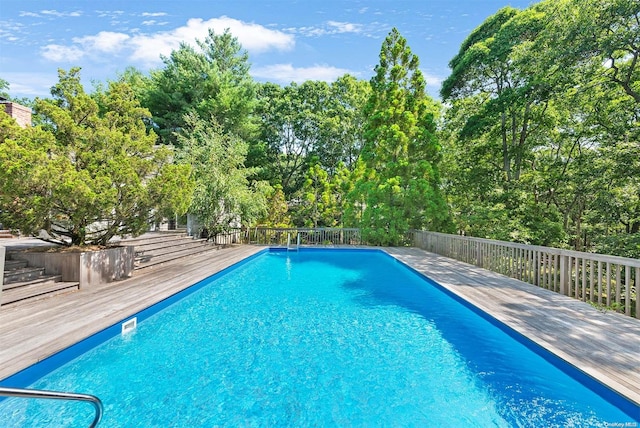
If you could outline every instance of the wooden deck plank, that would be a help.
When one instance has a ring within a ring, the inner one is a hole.
[[[633,401],[640,404],[640,321],[612,312],[604,313],[583,302],[463,263],[414,248],[387,248],[386,252],[427,276],[454,293]],[[45,358],[50,355],[146,308],[235,263],[265,248],[245,245],[230,248],[160,265],[136,274],[132,278],[71,294],[0,309],[0,380]]]

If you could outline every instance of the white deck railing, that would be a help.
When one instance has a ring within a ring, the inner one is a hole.
[[[4,270],[6,253],[6,249],[4,246],[0,245],[0,305],[2,301],[2,293],[4,277]]]
[[[416,247],[515,278],[528,283],[621,312],[633,317],[640,318],[640,300],[637,293],[640,288],[640,259],[635,259],[604,255],[485,239],[423,231],[413,231],[413,242]]]
[[[271,228],[258,227],[243,230],[243,242],[258,245],[274,245],[285,246],[288,242],[295,243],[299,242],[302,245],[362,245],[360,230],[356,228]]]

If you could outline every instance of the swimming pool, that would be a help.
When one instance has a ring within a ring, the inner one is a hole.
[[[62,355],[19,374],[14,381],[37,378],[29,387],[83,392],[99,396],[106,406],[102,426],[212,426],[216,425],[299,426],[590,426],[630,422],[637,409],[620,398],[608,402],[597,395],[608,391],[535,348],[533,353],[528,343],[463,303],[380,251],[303,249],[298,252],[266,251],[138,315],[139,325],[134,332],[120,336],[120,324]],[[12,399],[0,402],[0,426],[82,426],[92,420],[91,406]],[[48,370],[82,350],[78,357],[45,375]],[[96,347],[92,346],[110,336],[114,336]]]

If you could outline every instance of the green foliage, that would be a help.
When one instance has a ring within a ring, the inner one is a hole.
[[[578,250],[604,250],[607,235],[620,236],[640,230],[639,162],[640,106],[636,94],[640,77],[637,70],[640,6],[639,2],[624,0],[545,0],[522,11],[510,8],[502,9],[471,33],[451,63],[452,73],[443,85],[442,94],[449,104],[441,134],[444,145],[443,182],[459,232],[471,235],[545,245],[568,246]],[[634,246],[629,240],[615,237],[615,242]],[[612,244],[607,248],[620,254],[623,250]]]
[[[164,144],[178,144],[175,136],[184,126],[184,116],[193,112],[206,121],[213,117],[226,134],[234,134],[245,140],[251,139],[257,130],[251,115],[255,106],[255,85],[249,73],[248,55],[242,48],[238,41],[228,30],[219,36],[209,29],[208,36],[202,41],[198,41],[198,50],[184,43],[167,57],[163,57],[164,67],[151,73],[151,82],[144,90],[143,104],[152,112],[154,128]]]
[[[299,85],[294,83],[284,88],[274,84],[268,83],[261,86],[259,95],[260,101],[258,113],[262,119],[261,141],[266,144],[265,155],[269,170],[268,177],[272,184],[280,184],[286,196],[290,197],[301,188],[304,182],[304,174],[309,167],[309,161],[323,140],[322,134],[323,118],[323,104],[329,97],[329,86],[325,82],[309,81]]]
[[[352,204],[363,208],[359,217],[363,239],[374,244],[387,245],[399,245],[404,243],[406,233],[411,229],[431,228],[437,229],[446,223],[448,216],[447,208],[439,189],[439,173],[437,165],[441,157],[439,144],[435,135],[435,116],[439,107],[425,94],[426,83],[418,67],[419,62],[397,30],[393,29],[383,43],[380,54],[380,63],[375,67],[376,74],[371,81],[372,92],[364,111],[366,118],[364,133],[365,144],[360,158],[362,173],[351,194]]]
[[[343,223],[343,218],[346,196],[351,189],[351,174],[344,164],[340,163],[333,178],[318,164],[313,165],[307,172],[302,190],[302,201],[301,206],[297,213],[300,218],[297,223],[310,227],[341,227]]]
[[[208,121],[203,120],[193,113],[186,117],[184,130],[177,136],[181,147],[178,157],[180,164],[191,166],[195,188],[189,212],[195,215],[210,234],[242,225],[250,225],[263,216],[267,208],[267,203],[264,186],[251,186],[248,177],[252,171],[244,167],[248,145],[235,136],[224,133],[221,126],[217,125],[214,118]]]
[[[546,30],[541,34],[533,48],[538,51],[538,60],[547,67],[546,74],[557,85],[572,86],[576,73],[586,76],[592,83],[605,80],[615,83],[629,97],[640,104],[640,32],[638,26],[640,18],[640,3],[635,0],[564,0],[559,2],[547,0],[545,3],[554,8]],[[563,37],[568,43],[554,43],[558,36]]]
[[[599,236],[594,244],[595,253],[607,254],[631,258],[640,259],[640,233],[630,234],[625,233],[621,234],[615,234],[607,236]]]
[[[364,119],[363,107],[370,90],[368,82],[344,75],[330,85],[324,82],[309,81],[299,85],[294,83],[283,88],[271,83],[262,84],[258,92],[259,103],[257,112],[261,118],[261,135],[257,141],[252,142],[248,164],[261,167],[259,177],[270,181],[272,185],[281,184],[288,199],[297,198],[305,182],[305,175],[316,162],[331,176],[335,175],[340,164],[353,168],[360,153],[363,141],[362,130]]]
[[[0,147],[0,203],[3,224],[29,234],[38,234],[40,230],[45,230],[53,241],[69,245],[106,244],[115,235],[138,234],[145,230],[153,212],[172,211],[181,212],[190,196],[189,167],[168,167],[171,152],[165,148],[157,150],[154,146],[155,136],[146,132],[143,119],[150,114],[140,106],[130,87],[123,83],[112,83],[106,91],[95,95],[103,108],[85,92],[80,82],[79,69],[73,69],[68,72],[59,71],[60,82],[52,88],[53,99],[36,101],[36,113],[42,117],[43,125],[24,129],[10,129]]]
[[[0,97],[2,97],[8,99],[9,99],[9,96],[8,91],[10,86],[8,82],[5,80],[1,78],[0,79]]]
[[[374,77],[368,82],[346,75],[331,83],[312,81],[282,87],[271,83],[255,84],[249,74],[248,56],[228,30],[219,36],[212,32],[195,47],[184,44],[164,59],[164,66],[147,76],[129,67],[117,81],[89,96],[80,87],[76,70],[61,74],[61,82],[53,88],[53,99],[21,102],[36,108],[35,127],[23,130],[0,111],[0,200],[6,225],[18,218],[20,227],[33,233],[42,228],[71,240],[98,239],[89,225],[119,223],[113,216],[129,216],[129,224],[117,233],[138,230],[150,216],[182,213],[189,207],[214,230],[241,223],[274,226],[360,226],[365,240],[384,245],[401,245],[408,229],[424,228],[490,238],[639,257],[636,239],[640,229],[640,3],[635,0],[542,0],[521,11],[505,6],[470,33],[450,63],[452,71],[440,89],[446,108],[440,118],[440,106],[427,96],[418,60],[395,28],[384,41]],[[144,131],[143,124],[156,131],[165,149],[149,149],[155,134]],[[167,148],[174,144],[181,146],[178,165]],[[0,78],[0,95],[7,95],[8,83]],[[138,98],[152,111],[153,117],[136,103]]]
[[[291,227],[291,221],[288,212],[288,206],[282,186],[278,185],[269,188],[266,194],[267,204],[267,214],[259,220],[258,224],[262,226],[280,228],[284,228]]]

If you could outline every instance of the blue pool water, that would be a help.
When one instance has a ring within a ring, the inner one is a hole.
[[[139,316],[138,329],[125,335],[110,333],[111,338],[46,374],[63,356],[30,369],[40,377],[26,387],[80,392],[98,395],[105,404],[103,427],[313,426],[520,427],[609,426],[634,423],[640,415],[639,408],[578,373],[577,379],[566,374],[577,371],[553,359],[507,331],[382,252],[359,250],[304,250],[297,252],[267,251],[190,289],[186,297],[165,302],[158,313],[152,308]],[[0,401],[0,427],[87,426],[94,412],[89,404],[17,399]],[[2,384],[29,378],[29,369]]]

